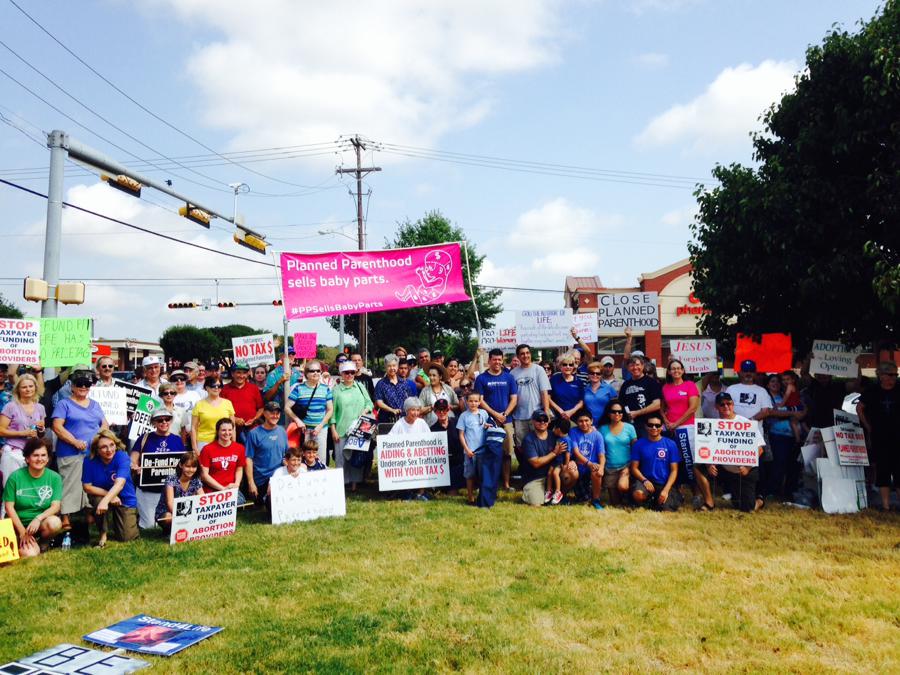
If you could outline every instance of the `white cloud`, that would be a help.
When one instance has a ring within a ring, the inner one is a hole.
[[[663,214],[660,220],[661,223],[669,228],[686,230],[688,226],[694,219],[699,210],[697,205],[695,204],[684,208],[671,210]]]
[[[794,76],[799,67],[792,61],[779,62],[767,60],[756,66],[745,64],[723,70],[703,93],[688,103],[675,105],[653,119],[634,141],[640,149],[685,143],[689,152],[699,154],[712,154],[723,149],[730,149],[749,143],[748,134],[752,131],[762,129],[758,117],[769,107],[794,86]]]
[[[632,13],[639,16],[651,12],[655,13],[680,11],[680,10],[694,5],[701,4],[704,0],[623,0],[626,8]]]
[[[491,112],[490,78],[546,66],[557,59],[555,42],[560,38],[558,0],[510,0],[486,3],[475,0],[425,3],[407,0],[361,5],[351,2],[299,3],[288,0],[264,0],[252,3],[224,3],[214,0],[158,0],[186,22],[206,25],[222,34],[221,41],[199,46],[186,67],[209,125],[234,133],[232,147],[265,147],[335,140],[339,135],[363,131],[371,137],[409,145],[429,145],[446,132],[475,125]]]
[[[668,54],[653,52],[648,52],[637,55],[634,60],[637,64],[650,69],[660,69],[669,66],[670,58]]]

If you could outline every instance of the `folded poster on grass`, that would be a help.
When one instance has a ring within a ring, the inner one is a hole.
[[[165,620],[142,614],[124,620],[83,636],[86,641],[115,648],[122,648],[130,651],[165,656],[170,656],[207,638],[221,631],[222,627],[209,626]]]

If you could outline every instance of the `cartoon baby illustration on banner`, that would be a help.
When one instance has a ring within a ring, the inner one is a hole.
[[[398,299],[404,301],[412,300],[416,304],[423,305],[432,303],[444,294],[449,276],[452,269],[452,259],[445,251],[437,250],[428,252],[424,259],[424,264],[416,269],[416,273],[421,283],[416,287],[410,284],[401,292],[394,293]]]

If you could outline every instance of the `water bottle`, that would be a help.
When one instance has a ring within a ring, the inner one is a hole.
[[[71,536],[69,532],[66,532],[63,538],[61,546],[62,550],[71,550]]]

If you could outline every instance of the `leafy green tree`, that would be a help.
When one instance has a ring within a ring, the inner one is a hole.
[[[25,314],[2,294],[0,294],[0,318],[24,318]]]
[[[377,358],[387,353],[399,343],[411,350],[424,346],[432,350],[440,348],[447,352],[468,340],[473,330],[477,327],[474,308],[469,301],[369,314],[369,354]],[[401,224],[393,240],[385,242],[387,248],[413,247],[465,240],[465,234],[438,211],[431,211],[415,222],[407,220]],[[500,291],[475,288],[475,298],[482,326],[492,326],[492,320],[502,311],[498,301]],[[471,271],[473,284],[480,273],[485,256],[477,254],[475,247],[469,242],[468,247],[469,270],[463,267],[464,285],[469,290],[469,272]],[[358,340],[358,322],[345,316],[345,331]],[[334,329],[338,328],[338,317],[330,317],[329,323]]]
[[[197,358],[206,361],[213,358],[219,359],[222,355],[220,341],[209,329],[186,325],[177,325],[167,328],[160,339],[160,344],[166,356],[182,363]]]
[[[712,313],[702,319],[702,331],[728,342],[737,333],[790,332],[801,352],[816,338],[840,339],[848,343],[870,343],[895,335],[900,321],[900,83],[900,2],[888,0],[882,12],[853,34],[837,27],[806,53],[806,69],[796,78],[796,88],[763,115],[764,131],[752,137],[758,169],[738,165],[718,166],[712,171],[720,186],[696,191],[700,211],[692,229],[695,241],[688,244],[694,269],[694,291]]]

